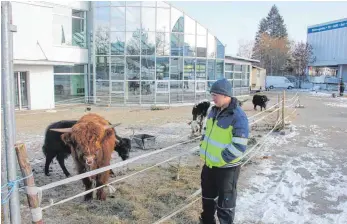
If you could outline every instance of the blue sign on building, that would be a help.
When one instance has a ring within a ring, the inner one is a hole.
[[[337,22],[329,24],[318,26],[310,28],[308,28],[308,33],[314,33],[326,31],[330,30],[343,28],[347,28],[347,20],[345,20],[343,21]]]

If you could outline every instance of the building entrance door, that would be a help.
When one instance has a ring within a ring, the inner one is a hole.
[[[25,72],[16,72],[14,73],[15,83],[15,108],[20,110],[24,108],[28,108],[28,84],[27,73]]]

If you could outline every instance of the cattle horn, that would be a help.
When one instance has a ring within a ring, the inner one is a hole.
[[[50,131],[52,131],[64,133],[71,133],[72,132],[72,128],[60,128],[56,129],[50,129]]]
[[[106,129],[113,128],[117,126],[121,125],[121,123],[115,123],[117,124],[107,125],[103,127]]]

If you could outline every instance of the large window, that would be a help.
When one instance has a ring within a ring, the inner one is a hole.
[[[60,7],[56,5],[53,9],[53,42],[55,45],[76,46],[84,48],[86,47],[86,12],[69,8]]]
[[[86,85],[85,87],[86,79],[86,65],[77,65],[73,66],[54,66],[54,88],[55,104],[64,104],[80,102],[84,102],[84,97],[86,92]]]
[[[206,92],[215,81],[226,76],[231,82],[235,72],[232,66],[224,65],[224,45],[203,26],[183,12],[162,1],[142,2],[129,1],[125,2],[117,1],[93,3],[93,37],[92,62],[95,73],[91,74],[87,82],[94,85],[93,78],[96,79],[96,85],[92,87],[96,90],[97,102],[114,103],[167,103],[196,101],[207,97]],[[248,74],[240,65],[239,77],[241,82],[243,74]],[[227,70],[228,74],[223,73]]]

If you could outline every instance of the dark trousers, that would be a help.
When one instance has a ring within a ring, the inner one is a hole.
[[[232,224],[234,220],[236,203],[237,191],[237,183],[240,171],[240,166],[229,168],[210,168],[204,165],[202,169],[201,177],[202,199],[202,203],[203,211],[200,218],[203,224],[215,224],[216,222],[214,216],[217,209],[217,214],[220,224]],[[214,200],[218,195],[218,199],[216,201]]]

